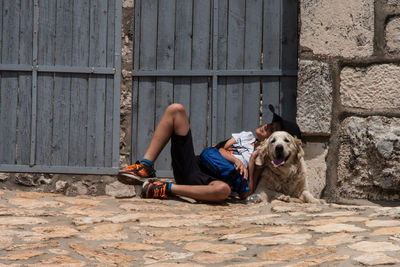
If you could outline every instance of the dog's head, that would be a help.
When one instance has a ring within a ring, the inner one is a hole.
[[[289,165],[299,160],[304,156],[304,152],[301,146],[301,140],[294,137],[288,133],[283,131],[276,131],[267,139],[261,143],[258,149],[258,153],[255,162],[257,166],[263,166],[271,164],[273,168],[283,168],[287,165]]]

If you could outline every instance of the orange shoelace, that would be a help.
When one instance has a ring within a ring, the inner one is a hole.
[[[141,164],[132,164],[134,165],[130,165],[128,166],[123,169],[121,170],[123,171],[127,171],[138,170],[143,167],[142,166]]]
[[[157,187],[159,185],[163,183],[155,183],[151,185],[156,187],[154,190],[153,193],[153,197],[158,198],[158,197],[167,198],[167,197],[165,193],[166,189],[166,185],[165,185],[161,187]],[[151,190],[151,186],[149,186],[147,192],[147,196],[149,193],[150,188]]]

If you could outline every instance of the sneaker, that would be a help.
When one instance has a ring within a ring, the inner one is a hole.
[[[143,184],[141,195],[142,198],[155,198],[164,199],[168,198],[167,194],[168,188],[168,182],[148,182],[148,181]]]
[[[134,164],[128,166],[120,170],[118,180],[123,183],[128,184],[142,184],[147,178],[151,178],[155,177],[155,172],[154,168],[146,164],[145,164],[138,161]]]

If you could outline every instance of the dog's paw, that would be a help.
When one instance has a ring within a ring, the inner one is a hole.
[[[286,202],[290,202],[291,200],[290,196],[282,194],[276,199],[279,200]]]
[[[249,196],[246,199],[247,202],[254,203],[260,203],[266,201],[265,197],[261,196],[263,195],[257,194],[253,194]]]
[[[311,199],[310,199],[308,203],[317,204],[326,204],[326,201],[322,199],[318,199],[315,198]]]

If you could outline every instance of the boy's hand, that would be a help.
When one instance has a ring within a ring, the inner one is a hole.
[[[242,162],[238,159],[236,159],[234,164],[235,168],[243,177],[243,178],[247,180],[248,178],[248,171],[247,169]]]
[[[252,190],[249,190],[249,191],[239,194],[239,198],[241,199],[245,199],[253,193]]]

